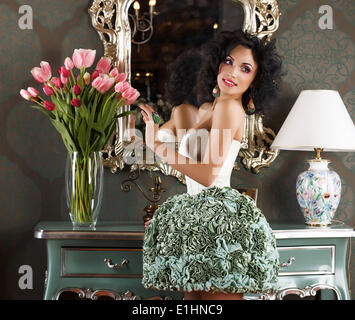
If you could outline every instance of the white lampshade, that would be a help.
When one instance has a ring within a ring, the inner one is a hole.
[[[312,151],[316,148],[323,148],[323,151],[327,151],[344,152],[355,151],[355,129],[354,124],[338,92],[334,90],[303,90],[300,94],[273,142],[270,148],[274,149]]]

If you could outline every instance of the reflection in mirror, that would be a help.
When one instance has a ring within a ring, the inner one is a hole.
[[[132,75],[132,85],[141,92],[141,98],[134,104],[137,106],[142,103],[150,103],[163,119],[163,128],[171,128],[173,122],[171,118],[176,106],[181,104],[176,97],[172,97],[172,87],[169,92],[168,87],[173,85],[170,67],[182,55],[191,49],[199,49],[205,43],[212,39],[218,31],[223,30],[241,29],[243,24],[243,9],[240,3],[229,0],[225,1],[213,0],[199,0],[195,1],[187,0],[177,1],[171,0],[157,1],[154,18],[154,33],[149,42],[143,45],[132,45],[132,61],[131,65]],[[144,123],[138,110],[136,114],[136,127],[144,134]],[[180,86],[176,86],[175,90],[183,96],[186,90]],[[128,12],[133,14],[134,10],[132,5]],[[193,103],[188,102],[198,108],[197,102]],[[184,65],[184,71],[190,71]],[[190,126],[195,120],[190,120]],[[196,68],[190,72],[197,72]],[[148,9],[143,6],[143,11]],[[186,73],[186,77],[191,76]],[[174,135],[176,133],[173,127]]]
[[[154,34],[148,43],[143,46],[132,46],[132,82],[142,94],[136,105],[141,103],[148,102],[156,109],[163,119],[162,125],[171,126],[172,122],[166,124],[170,119],[173,108],[176,104],[174,103],[176,99],[168,99],[167,84],[169,80],[168,66],[175,61],[177,57],[190,48],[198,48],[205,42],[212,38],[214,33],[213,24],[218,21],[218,1],[196,1],[191,5],[191,1],[168,1],[158,1],[156,8],[157,13],[154,19]],[[138,111],[136,119],[136,127],[143,132],[144,124]],[[181,88],[175,88],[177,92]]]
[[[197,77],[202,61],[202,57],[199,49],[190,49],[181,53],[168,67],[169,78],[165,86],[165,97],[173,107],[170,112],[170,117],[164,124],[160,126],[159,134],[173,135],[176,139],[179,144],[186,130],[187,130],[195,126],[199,121],[199,111],[196,90],[196,85]],[[158,138],[162,141],[164,141],[164,136]]]
[[[163,118],[163,127],[169,121],[174,106],[167,98],[166,86],[168,79],[168,72],[167,67],[172,62],[184,51],[191,48],[199,48],[207,41],[215,37],[217,31],[238,29],[242,26],[243,30],[255,33],[259,37],[270,36],[278,29],[279,12],[276,0],[185,0],[177,1],[171,0],[155,1],[153,15],[153,35],[145,44],[136,44],[132,43],[129,14],[135,14],[132,4],[134,0],[116,0],[112,1],[94,0],[91,13],[93,24],[104,43],[106,56],[110,56],[113,60],[123,71],[130,72],[130,78],[133,86],[139,89],[141,97],[136,104],[126,107],[134,109],[140,104],[149,103]],[[263,126],[263,114],[247,116],[245,129],[239,154],[241,161],[245,168],[257,174],[260,168],[267,167],[273,162],[278,155],[278,151],[270,150],[275,134],[272,130]],[[105,165],[111,168],[111,172],[115,172],[119,169],[123,169],[127,164],[124,160],[125,147],[131,141],[125,141],[128,125],[128,117],[118,119],[116,132],[103,152]],[[184,176],[167,165],[162,163],[151,165],[131,165],[131,171],[137,168],[159,170],[164,174],[176,176],[180,181],[184,182]],[[136,115],[136,128],[143,134],[143,122],[139,111]],[[150,12],[149,1],[140,1],[141,12]],[[239,169],[236,162],[233,169]]]

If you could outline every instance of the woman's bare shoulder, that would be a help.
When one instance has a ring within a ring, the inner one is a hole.
[[[216,110],[225,114],[228,113],[232,113],[241,115],[241,114],[245,115],[245,112],[241,102],[234,99],[224,99],[216,103],[215,107],[215,111]]]
[[[210,108],[212,104],[211,102],[207,102],[203,103],[202,105],[200,105],[199,109],[203,110],[207,110],[210,109]]]
[[[173,109],[173,110],[172,114],[175,115],[193,114],[197,114],[198,113],[198,109],[194,106],[190,104],[180,104],[182,105],[175,106]]]

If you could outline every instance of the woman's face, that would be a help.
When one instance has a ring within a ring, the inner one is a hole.
[[[220,65],[219,72],[217,79],[217,82],[221,92],[221,96],[225,97],[229,96],[235,99],[241,99],[242,95],[249,87],[252,83],[256,75],[257,71],[257,64],[254,59],[252,54],[252,50],[243,46],[239,45],[234,48]]]

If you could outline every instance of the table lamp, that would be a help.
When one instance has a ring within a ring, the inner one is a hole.
[[[341,198],[341,180],[338,174],[328,168],[329,160],[322,159],[321,152],[346,152],[355,151],[355,129],[354,124],[338,92],[334,90],[303,90],[300,94],[275,138],[270,148],[283,150],[316,151],[315,159],[307,160],[309,166],[308,170],[299,174],[296,183],[296,191],[297,199],[307,225],[318,226],[327,226],[331,223]]]

